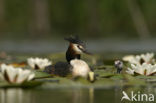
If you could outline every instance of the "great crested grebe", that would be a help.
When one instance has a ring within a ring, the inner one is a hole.
[[[85,45],[78,37],[74,36],[74,37],[65,38],[65,40],[69,41],[68,51],[67,49],[66,54],[66,58],[67,62],[59,62],[54,65],[48,66],[44,71],[48,73],[53,74],[60,76],[65,76],[69,74],[69,73],[73,73],[72,74],[74,77],[79,76],[86,77],[88,75],[93,74],[88,72],[91,72],[91,70],[86,62],[82,60],[79,59],[81,59],[81,55],[82,53],[91,54],[86,50],[86,46]]]
[[[123,62],[119,60],[116,60],[114,63],[115,67],[117,70],[117,74],[120,74],[123,68]]]

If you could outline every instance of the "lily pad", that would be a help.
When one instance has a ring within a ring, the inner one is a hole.
[[[34,71],[35,75],[35,79],[41,78],[45,78],[52,77],[52,75],[44,72],[42,71]]]
[[[11,84],[7,82],[0,82],[0,88],[20,88],[18,87],[23,88],[33,88],[39,86],[43,84],[43,82],[33,81],[28,81],[30,82],[25,82],[21,84]]]

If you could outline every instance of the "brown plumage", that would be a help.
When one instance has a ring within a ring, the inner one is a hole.
[[[75,47],[73,46],[76,46],[72,43],[70,43],[68,49],[66,53],[66,59],[68,63],[72,60],[75,59],[80,59],[81,57],[79,52],[78,52],[74,49]]]

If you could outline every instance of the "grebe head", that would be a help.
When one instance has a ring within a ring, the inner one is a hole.
[[[83,53],[90,54],[87,50],[85,45],[83,41],[80,40],[78,36],[72,36],[64,39],[70,42],[70,47],[69,45],[70,49],[71,49],[77,54],[82,54]]]

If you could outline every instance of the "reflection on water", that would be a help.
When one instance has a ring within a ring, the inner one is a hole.
[[[139,91],[141,91],[143,93],[151,93],[155,95],[156,89],[154,89],[154,88],[150,86],[144,89],[136,88],[126,88],[124,89],[120,87],[112,89],[101,89],[87,88],[89,89],[81,88],[76,88],[52,89],[22,89],[18,88],[12,89],[0,89],[0,103],[119,103],[121,102],[122,92],[123,90],[130,95],[130,92],[133,91],[137,93]]]
[[[109,90],[97,89],[91,88],[87,89],[81,88],[63,89],[54,89],[46,90],[40,89],[42,90],[36,89],[23,89],[17,88],[15,89],[0,89],[0,103],[100,103],[104,102],[115,103],[115,90]],[[117,98],[120,100],[118,96]]]
[[[23,92],[23,90],[21,89],[1,89],[0,92],[0,103],[30,103],[30,99],[24,97],[30,97],[30,94],[27,94],[27,92]]]

